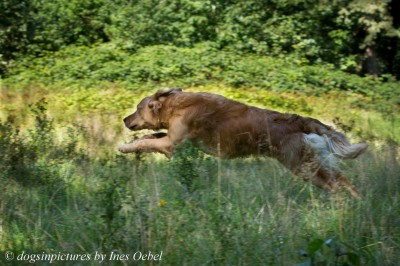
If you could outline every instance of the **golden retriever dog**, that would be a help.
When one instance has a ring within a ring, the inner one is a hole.
[[[339,132],[315,119],[292,114],[287,114],[250,106],[215,94],[203,93],[183,92],[181,88],[160,89],[154,94],[145,98],[138,104],[136,112],[124,118],[125,127],[135,131],[145,129],[155,130],[168,129],[167,133],[157,133],[145,136],[130,143],[120,146],[119,151],[126,153],[141,151],[146,152],[160,152],[171,158],[175,147],[183,141],[188,140],[207,153],[224,158],[231,158],[251,156],[267,156],[275,158],[296,175],[307,181],[309,180],[319,187],[334,192],[344,186],[354,197],[359,198],[359,194],[346,177],[339,170],[336,162],[338,158],[355,158],[366,150],[367,144],[362,143],[352,145],[348,140],[345,135]]]

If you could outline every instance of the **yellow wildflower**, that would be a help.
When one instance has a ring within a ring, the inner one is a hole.
[[[160,199],[158,205],[160,207],[164,207],[167,203],[164,199]]]

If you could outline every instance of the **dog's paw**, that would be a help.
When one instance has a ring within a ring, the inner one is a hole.
[[[131,150],[129,150],[129,145],[125,144],[123,145],[121,145],[118,149],[118,151],[123,153],[127,153]]]

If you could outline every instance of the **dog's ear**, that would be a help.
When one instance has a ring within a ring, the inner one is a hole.
[[[152,110],[153,110],[157,113],[160,108],[161,110],[162,104],[160,101],[150,100],[148,104],[148,107]]]
[[[165,89],[161,89],[156,92],[153,98],[154,100],[158,100],[161,97],[166,97],[183,91],[182,90],[181,88],[163,88]]]
[[[183,91],[182,90],[181,88],[167,88],[165,89],[161,89],[156,92],[150,100],[148,104],[148,107],[152,110],[153,110],[156,115],[158,115],[159,112],[157,112],[161,109],[162,105],[162,102],[165,98],[169,96]]]

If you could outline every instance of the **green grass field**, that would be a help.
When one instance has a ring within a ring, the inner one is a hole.
[[[398,82],[363,78],[337,71],[325,66],[303,66],[272,58],[253,56],[244,57],[202,47],[196,49],[164,47],[149,47],[132,56],[108,45],[90,48],[69,48],[56,54],[21,63],[1,82],[0,97],[0,263],[9,265],[98,265],[103,258],[105,265],[400,265],[400,174],[399,153],[400,131]],[[137,135],[123,127],[122,118],[133,112],[139,100],[164,86],[176,85],[188,90],[212,92],[256,106],[314,117],[345,132],[354,142],[365,141],[370,145],[369,150],[357,159],[341,162],[341,167],[361,193],[363,199],[356,201],[345,192],[332,195],[298,179],[272,158],[247,158],[232,160],[221,160],[202,153],[187,143],[180,147],[171,160],[152,154],[120,154],[116,147],[131,140]]]
[[[106,255],[107,265],[234,265],[372,265],[396,265],[400,260],[400,217],[398,145],[385,140],[384,136],[398,133],[398,128],[390,128],[390,122],[380,119],[379,113],[370,114],[368,123],[363,120],[362,110],[352,109],[354,119],[348,132],[356,141],[362,136],[372,136],[369,151],[356,160],[343,162],[343,169],[362,194],[362,200],[356,201],[345,192],[332,195],[296,178],[274,160],[266,158],[222,160],[208,156],[186,144],[179,148],[173,159],[169,160],[160,155],[138,154],[120,155],[115,148],[134,136],[123,127],[121,118],[132,110],[142,95],[127,90],[111,88],[98,92],[92,90],[51,92],[37,89],[1,93],[4,105],[2,115],[10,118],[2,123],[0,141],[2,150],[1,177],[1,234],[0,249],[4,253],[12,251],[15,257],[11,264],[5,254],[0,260],[9,265],[27,264],[31,254],[71,254],[87,256],[70,259],[66,265],[97,265],[100,260],[95,253]],[[243,89],[200,87],[190,89],[215,92],[261,106],[270,99],[285,101],[300,113],[311,115],[332,123],[333,116],[344,124],[349,123],[346,101],[342,101],[340,93],[319,98],[259,91],[258,97],[245,98]],[[162,255],[161,261],[141,261],[140,254]],[[112,103],[123,96],[133,98],[116,107]],[[73,100],[79,97],[92,97],[94,102]],[[105,99],[111,100],[105,107],[96,103]],[[319,111],[321,105],[329,107],[329,112]],[[38,260],[39,266],[51,263]],[[101,113],[109,106],[110,113]],[[71,107],[64,99],[74,103]]]

